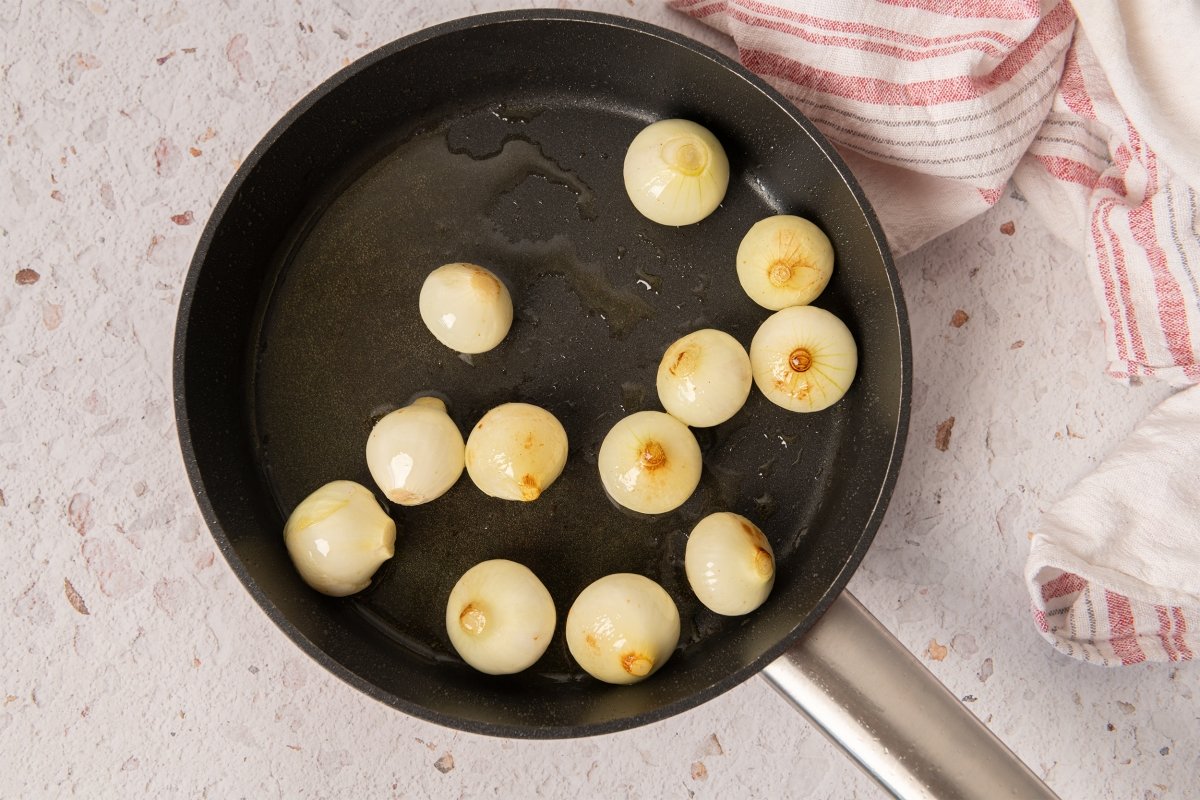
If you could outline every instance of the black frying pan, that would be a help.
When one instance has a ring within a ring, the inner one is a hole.
[[[798,639],[840,592],[873,539],[896,476],[906,432],[911,368],[905,311],[888,249],[859,188],[825,138],[776,92],[729,60],[680,36],[628,20],[582,12],[502,13],[461,20],[400,39],[339,72],[286,114],[246,159],[208,221],[184,288],[176,337],[175,406],[185,462],[204,516],[223,554],[263,609],[304,651],[351,685],[409,714],[468,731],[522,737],[580,736],[633,727],[697,705],[754,674]],[[738,287],[733,258],[741,237],[756,219],[791,212],[813,219],[834,242],[835,277],[817,302],[845,320],[860,345],[859,373],[847,397],[825,412],[799,416],[774,407],[755,390],[741,414],[715,429],[697,431],[705,457],[701,487],[681,509],[655,518],[633,518],[607,501],[594,466],[601,437],[623,414],[658,406],[653,380],[660,355],[674,338],[699,327],[719,327],[746,344],[767,314]],[[488,499],[465,478],[432,505],[392,510],[400,531],[395,556],[358,597],[332,600],[305,587],[282,546],[282,521],[306,493],[339,477],[372,487],[362,450],[376,418],[425,390],[441,392],[464,433],[492,406],[513,400],[540,404],[560,418],[572,441],[568,468],[535,504]],[[545,657],[526,673],[507,677],[482,676],[457,659],[443,629],[445,598],[462,571],[489,557],[522,561],[542,578],[557,602],[560,628]],[[575,595],[595,578],[621,570],[656,578],[677,601],[683,623],[679,649],[662,671],[635,687],[611,687],[585,676],[568,655],[560,627]],[[669,116],[704,123],[724,143],[733,169],[728,195],[712,217],[684,229],[657,226],[635,212],[621,185],[625,146],[646,123]],[[747,618],[719,618],[694,601],[681,568],[687,533],[702,516],[719,509],[743,513],[764,528],[778,556],[778,578],[768,603]],[[468,361],[438,345],[419,320],[415,298],[425,275],[441,263],[462,260],[485,264],[509,283],[518,314],[502,346]]]

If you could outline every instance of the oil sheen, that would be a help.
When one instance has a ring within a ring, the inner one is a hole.
[[[625,147],[645,121],[613,110],[542,103],[535,99],[479,109],[382,147],[378,156],[313,199],[313,214],[281,251],[281,270],[265,308],[255,352],[253,383],[254,447],[283,519],[309,491],[332,479],[350,479],[372,487],[363,452],[372,420],[421,393],[437,393],[465,435],[488,409],[505,402],[529,402],[547,409],[564,424],[571,447],[565,471],[535,503],[505,502],[484,496],[465,477],[433,504],[389,510],[399,527],[395,554],[363,594],[340,601],[348,624],[362,625],[405,656],[458,668],[443,627],[445,599],[462,572],[485,559],[508,558],[529,566],[551,590],[561,622],[578,591],[606,573],[626,571],[644,574],[661,583],[680,607],[684,650],[735,624],[709,613],[692,598],[681,564],[687,532],[712,511],[729,510],[751,517],[773,541],[783,582],[791,554],[803,549],[824,480],[820,465],[831,459],[843,433],[836,409],[818,419],[777,409],[754,392],[741,413],[701,437],[705,463],[700,486],[684,507],[654,518],[631,516],[608,501],[596,473],[596,453],[607,430],[626,412],[659,406],[653,390],[658,361],[671,341],[698,327],[720,327],[746,345],[766,314],[743,295],[733,261],[741,234],[760,217],[779,212],[736,169],[724,205],[701,224],[682,229],[660,227],[639,216],[625,196],[620,170]],[[429,271],[449,261],[479,262],[508,284],[516,312],[510,335],[494,350],[464,359],[440,345],[424,327],[417,311],[418,288]],[[522,680],[582,680],[567,652],[560,626],[550,649]]]

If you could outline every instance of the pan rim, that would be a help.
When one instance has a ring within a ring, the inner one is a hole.
[[[701,705],[754,676],[795,644],[841,593],[860,564],[881,525],[897,479],[908,433],[911,400],[912,358],[908,315],[894,262],[885,235],[860,185],[828,139],[782,94],[739,63],[694,39],[640,20],[591,11],[535,9],[493,12],[459,18],[428,27],[387,43],[328,77],[287,111],[253,147],[225,187],[200,236],[181,290],[174,337],[172,381],[178,443],[193,495],[218,549],[245,589],[274,624],[308,656],[344,682],[377,701],[419,719],[454,729],[491,736],[530,739],[564,739],[613,733],[660,721]],[[233,202],[258,163],[299,117],[343,84],[380,61],[424,42],[478,27],[529,22],[564,22],[603,25],[657,38],[698,55],[731,72],[770,101],[811,137],[849,188],[870,229],[883,262],[895,310],[900,350],[900,397],[896,428],[883,479],[858,541],[817,604],[785,636],[746,665],[677,700],[628,717],[593,723],[520,725],[473,720],[448,715],[397,696],[363,679],[324,651],[294,626],[253,578],[222,527],[208,495],[192,441],[185,392],[185,360],[190,314],[201,272],[218,228]]]

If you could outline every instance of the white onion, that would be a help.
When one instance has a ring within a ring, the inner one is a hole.
[[[644,679],[662,667],[670,657],[677,645],[680,629],[680,619],[675,603],[664,589],[649,578],[631,573],[617,573],[600,578],[582,591],[573,603],[566,620],[565,637],[572,656],[583,669],[599,680],[615,684],[631,684]]]
[[[617,422],[603,440],[598,456],[598,467],[605,490],[615,502],[634,511],[646,514],[658,514],[673,510],[685,502],[699,483],[702,465],[700,448],[694,436],[687,426],[669,414],[655,411],[641,411],[628,416]]]
[[[766,537],[759,528],[743,516],[729,512],[718,512],[705,517],[691,532],[685,550],[685,570],[689,583],[699,600],[709,609],[719,614],[731,616],[742,615],[758,608],[767,598],[774,584],[775,566],[773,551]]]
[[[426,503],[439,497],[452,487],[463,471],[465,446],[461,433],[446,412],[446,405],[435,397],[420,397],[408,406],[389,413],[374,425],[366,443],[366,459],[369,470],[377,485],[392,502],[408,506]]]
[[[508,403],[492,409],[478,422],[468,437],[466,448],[466,469],[475,485],[487,495],[508,500],[535,501],[560,475],[565,465],[568,451],[568,442],[565,430],[551,413],[539,407],[523,403]]]
[[[773,310],[810,303],[823,291],[830,279],[834,264],[834,252],[828,237],[813,223],[798,216],[776,215],[762,220],[753,225],[741,241],[736,258],[736,264],[739,281],[750,298],[763,307]]]
[[[370,491],[356,482],[340,480],[325,484],[304,499],[291,513],[284,528],[285,544],[295,566],[306,583],[323,594],[342,597],[365,589],[380,565],[393,556],[397,528]]]
[[[469,665],[482,672],[490,674],[511,674],[526,669],[537,661],[548,647],[556,625],[556,615],[553,599],[541,581],[526,567],[513,561],[498,559],[481,562],[464,573],[451,592],[447,603],[445,620],[448,635],[454,648]]]
[[[494,273],[478,265],[466,263],[450,263],[437,268],[426,277],[419,296],[420,317],[431,332],[442,344],[460,353],[477,354],[490,350],[502,341],[510,329],[513,317],[513,303],[508,289]]]
[[[630,144],[625,157],[623,171],[626,190],[635,208],[648,219],[663,225],[680,226],[695,223],[706,217],[716,209],[725,195],[729,178],[729,162],[722,146],[709,130],[693,122],[680,119],[669,119],[655,122],[641,131]]]
[[[746,351],[738,341],[728,334],[714,329],[703,329],[689,334],[674,342],[665,352],[657,372],[657,388],[660,401],[667,412],[689,426],[708,427],[727,421],[739,411],[748,397],[752,381],[750,361]]]
[[[831,313],[813,306],[796,306],[781,310],[764,321],[751,342],[750,357],[755,383],[770,401],[791,411],[812,412],[821,410],[836,402],[846,393],[854,378],[857,366],[857,350],[853,337],[844,323]]]

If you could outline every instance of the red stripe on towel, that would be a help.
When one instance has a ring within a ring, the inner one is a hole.
[[[1083,75],[1074,48],[1068,50],[1064,62],[1064,67],[1059,86],[1059,92],[1065,104],[1073,111],[1081,117],[1092,120],[1096,119],[1096,113],[1090,96],[1087,91]]]
[[[1088,582],[1075,573],[1064,572],[1056,578],[1048,582],[1041,587],[1042,598],[1044,602],[1063,597],[1069,594],[1086,590]]]
[[[1143,662],[1147,659],[1138,642],[1132,612],[1128,598],[1107,590],[1105,594],[1109,619],[1109,626],[1112,632],[1111,644],[1116,655],[1120,658],[1123,666]]]
[[[1159,631],[1158,635],[1165,653],[1170,661],[1179,661],[1179,656],[1173,647],[1169,634],[1170,634],[1172,623],[1166,607],[1161,605],[1154,606],[1159,623]]]
[[[1135,307],[1129,275],[1123,246],[1110,220],[1110,213],[1117,205],[1111,198],[1104,198],[1096,208],[1104,210],[1100,217],[1100,223],[1105,232],[1122,307],[1136,364],[1131,365],[1131,369],[1136,372],[1139,367],[1147,363],[1146,351],[1137,317],[1132,311]]]
[[[753,0],[740,0],[733,5],[754,13],[771,16],[813,29],[880,39],[893,43],[921,47],[934,47],[943,45],[975,41],[983,41],[981,47],[998,48],[1006,52],[1016,48],[1020,41],[996,30],[977,30],[963,33],[940,36],[927,36],[907,30],[902,30],[859,22],[816,16]]]
[[[1069,28],[1075,19],[1068,3],[1062,3],[1041,21],[1035,31],[992,71],[982,76],[963,75],[905,83],[864,76],[852,76],[815,67],[779,53],[755,48],[739,48],[741,62],[754,72],[787,80],[795,84],[839,97],[877,105],[929,106],[978,99],[998,86],[1006,84],[1034,59],[1049,42]],[[770,29],[769,21],[757,20],[752,24]],[[1032,83],[1032,79],[1013,91],[1020,92]]]
[[[1181,655],[1182,660],[1192,660],[1194,656],[1193,652],[1188,645],[1185,638],[1188,628],[1185,615],[1182,608],[1176,606],[1171,609],[1175,627],[1174,642]]]
[[[1044,612],[1033,606],[1032,611],[1035,623],[1043,633],[1050,633],[1050,628],[1045,616]]]
[[[1158,191],[1158,171],[1157,160],[1153,153],[1145,149],[1136,131],[1127,122],[1127,129],[1132,147],[1142,155],[1150,179],[1145,190],[1147,198],[1129,213],[1129,223],[1134,239],[1145,252],[1151,270],[1160,322],[1168,350],[1176,366],[1194,362],[1186,303],[1180,284],[1170,270],[1166,253],[1159,243],[1151,196]]]
[[[900,30],[855,20],[846,20],[818,16],[755,0],[718,0],[705,7],[705,15],[738,7],[754,13],[770,16],[799,24],[811,29],[868,37],[915,47],[930,47],[963,42],[982,41],[981,48],[994,46],[1006,52],[1015,49],[1021,41],[1000,31],[983,29],[968,32],[938,36],[929,36],[907,30]],[[674,0],[669,4],[677,10],[696,17],[695,9],[706,4],[710,0]]]
[[[939,15],[962,18],[984,18],[1014,20],[1035,19],[1041,14],[1040,3],[1036,0],[1024,0],[1018,6],[1009,0],[958,0],[949,3],[942,0],[877,0],[884,4],[927,11]]]
[[[751,14],[736,7],[731,7],[727,9],[729,16],[748,25],[794,36],[806,42],[827,47],[837,47],[887,56],[901,61],[914,62],[965,52],[980,51],[996,57],[1004,57],[1005,52],[990,43],[974,44],[967,42],[926,47],[919,49],[865,39],[811,32],[799,26]]]
[[[1099,203],[1093,210],[1091,217],[1091,232],[1092,243],[1097,259],[1098,270],[1102,282],[1105,301],[1111,321],[1117,355],[1120,360],[1129,362],[1129,347],[1127,343],[1124,315],[1117,297],[1116,280],[1109,261],[1107,250],[1100,226],[1100,218],[1102,214],[1102,208]]]

